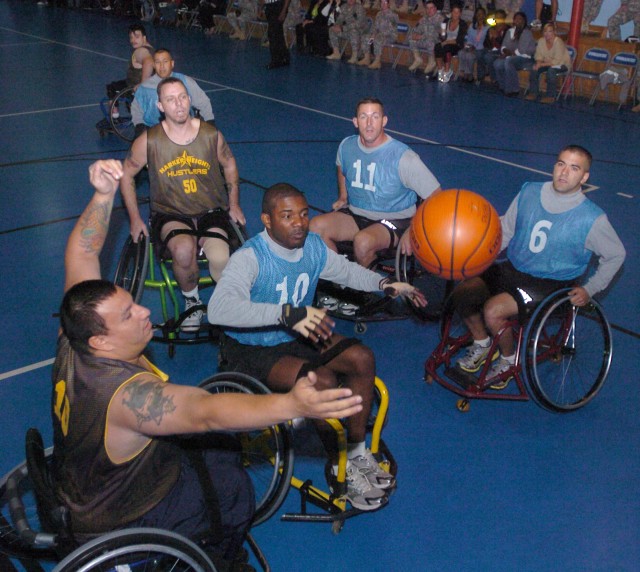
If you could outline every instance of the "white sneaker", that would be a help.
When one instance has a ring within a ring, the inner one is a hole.
[[[510,370],[514,365],[502,357],[499,358],[492,366],[487,373],[486,381],[490,381],[493,379]],[[490,385],[491,389],[497,390],[501,390],[505,389],[513,378],[513,375],[509,375],[496,381]]]
[[[480,369],[487,359],[491,345],[485,347],[475,342],[467,349],[465,356],[457,360],[458,367],[464,371],[471,373],[475,373]],[[498,358],[499,354],[497,349],[491,357],[491,362]]]
[[[199,330],[203,314],[203,310],[196,310],[188,315],[181,324],[180,329],[187,332]],[[185,312],[186,312],[195,306],[202,305],[201,299],[194,297],[185,297]]]
[[[339,300],[333,297],[329,296],[322,296],[318,302],[319,307],[327,310],[332,311],[337,309],[339,304]]]
[[[346,497],[353,507],[363,511],[369,511],[376,510],[385,505],[387,501],[386,494],[380,489],[373,487],[369,481],[361,471],[352,462],[348,461],[347,466],[346,474],[347,492]]]
[[[383,469],[377,461],[370,450],[366,449],[365,455],[358,456],[348,461],[353,465],[357,467],[364,475],[372,486],[378,489],[388,489],[394,486],[396,481],[395,477]]]
[[[438,69],[437,73],[437,77],[438,81],[442,82],[444,77],[444,69]]]
[[[444,72],[443,77],[442,79],[443,83],[448,83],[453,75],[453,70],[448,70],[450,71]]]
[[[540,20],[539,19],[535,19],[530,23],[530,27],[534,29],[538,29],[542,27],[542,24]]]
[[[351,304],[344,302],[340,302],[338,305],[337,311],[341,314],[345,316],[354,316],[359,309],[358,305]]]

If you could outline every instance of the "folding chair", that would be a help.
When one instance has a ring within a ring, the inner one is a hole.
[[[397,24],[397,34],[396,39],[393,43],[385,44],[382,48],[382,54],[386,48],[391,50],[391,61],[395,69],[396,59],[395,51],[398,50],[408,49],[408,43],[410,27],[405,23],[401,22]]]
[[[634,87],[637,73],[638,63],[638,57],[635,53],[629,52],[618,52],[611,58],[610,62],[605,71],[611,72],[615,77],[614,81],[607,83],[602,89],[600,80],[598,81],[591,97],[590,105],[594,104],[600,92],[603,91],[608,95],[610,85],[617,85],[622,91],[624,83],[628,86],[627,97]],[[618,111],[625,101],[619,100]]]
[[[566,100],[569,90],[575,94],[574,85],[576,80],[599,82],[599,76],[606,68],[611,58],[610,52],[604,48],[594,47],[586,51],[582,58],[578,67],[567,75],[560,90]]]

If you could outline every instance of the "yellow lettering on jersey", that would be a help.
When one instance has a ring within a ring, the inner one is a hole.
[[[64,436],[67,436],[69,423],[70,410],[70,406],[68,398],[66,394],[66,381],[62,380],[56,383],[54,388],[55,394],[54,414],[60,420],[62,431]]]
[[[186,149],[182,155],[170,161],[158,169],[158,173],[162,175],[166,173],[170,177],[172,173],[167,173],[167,171],[171,170],[173,171],[173,176],[175,176],[175,168],[178,168],[179,171],[185,174],[198,172],[204,174],[208,172],[211,166],[209,162],[193,156],[188,155]],[[192,169],[192,167],[199,167],[202,169]]]

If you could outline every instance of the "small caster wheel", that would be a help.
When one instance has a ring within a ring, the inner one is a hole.
[[[354,327],[355,333],[360,334],[364,334],[367,330],[367,326],[366,324],[361,322],[357,322]]]
[[[168,355],[170,359],[174,358],[175,354],[175,345],[173,344],[169,344],[168,347]]]
[[[335,535],[339,534],[343,528],[344,522],[343,520],[337,520],[332,522],[331,529],[332,533]]]
[[[468,400],[464,398],[457,400],[456,406],[459,411],[463,413],[464,413],[468,412],[470,408],[470,404]]]
[[[429,374],[426,374],[424,380],[427,384],[432,384],[433,382],[433,376]]]

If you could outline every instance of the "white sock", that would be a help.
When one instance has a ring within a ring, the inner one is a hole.
[[[510,356],[506,356],[502,355],[502,359],[510,364],[514,364],[515,362],[515,352],[514,354]]]
[[[188,292],[182,291],[183,296],[186,298],[194,298],[199,301],[199,289],[197,285],[194,289]]]
[[[485,348],[489,346],[491,342],[491,338],[489,337],[484,338],[486,339],[478,340],[474,340],[474,343],[479,345],[480,346]]]

